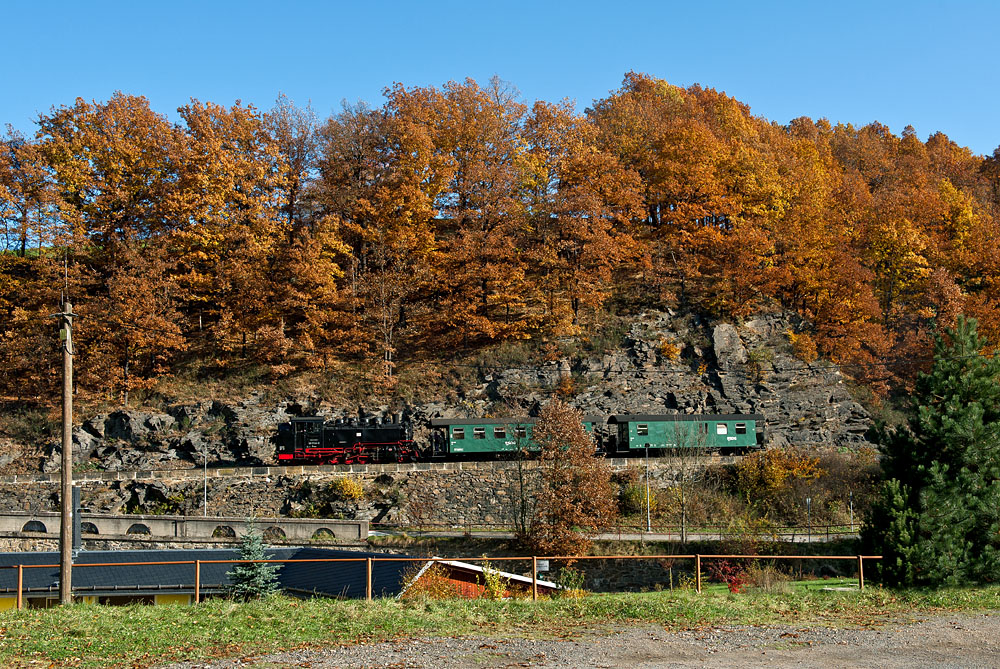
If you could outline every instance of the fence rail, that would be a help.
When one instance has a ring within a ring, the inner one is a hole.
[[[150,561],[138,562],[88,563],[73,564],[73,568],[133,566],[190,565],[194,568],[193,598],[196,603],[201,600],[201,566],[207,564],[234,564],[270,563],[279,564],[306,563],[364,563],[366,567],[366,599],[370,601],[373,597],[373,567],[375,562],[501,562],[530,561],[532,565],[532,601],[538,600],[538,561],[643,560],[694,560],[694,567],[696,591],[702,593],[702,562],[707,560],[854,560],[857,564],[859,589],[864,590],[864,560],[881,560],[882,555],[756,555],[720,554],[666,554],[661,555],[547,556],[537,556],[449,558],[386,557],[281,559],[244,560],[238,559],[216,560]],[[16,608],[20,611],[24,605],[24,569],[59,569],[59,564],[19,564],[0,566],[0,569],[17,569]]]
[[[605,535],[659,534],[659,535],[694,536],[723,539],[730,537],[752,535],[763,538],[771,537],[777,540],[791,540],[811,538],[816,540],[855,535],[860,531],[860,525],[845,523],[773,526],[765,529],[748,531],[733,529],[730,525],[714,524],[682,525],[677,524],[661,525],[653,524],[649,528],[643,523],[617,523],[603,531]],[[515,525],[508,523],[472,523],[468,524],[442,523],[371,523],[370,528],[374,530],[410,532],[461,532],[471,534],[477,532],[501,532],[512,533],[516,531]]]

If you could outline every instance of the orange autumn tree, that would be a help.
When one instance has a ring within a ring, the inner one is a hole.
[[[431,142],[435,182],[434,207],[440,214],[434,220],[440,252],[436,257],[434,285],[441,321],[449,335],[468,342],[496,340],[525,336],[535,323],[527,308],[525,296],[529,293],[523,250],[518,244],[518,234],[525,222],[526,210],[522,195],[526,152],[521,134],[526,108],[518,99],[518,92],[508,84],[494,77],[484,88],[469,78],[463,83],[449,82],[440,90],[433,88],[393,89],[390,102],[396,118],[426,134]]]
[[[76,312],[81,316],[75,339],[79,352],[79,380],[86,388],[99,386],[110,396],[126,400],[131,389],[148,386],[168,369],[176,354],[184,348],[179,315],[174,304],[176,291],[170,275],[174,263],[163,247],[163,239],[183,221],[184,211],[178,188],[182,166],[183,137],[178,128],[150,109],[147,99],[117,93],[107,102],[87,102],[78,98],[74,105],[55,109],[38,120],[37,151],[48,172],[50,214],[65,228],[50,238],[48,251],[63,256]]]
[[[175,276],[188,312],[198,314],[189,324],[210,334],[216,352],[241,352],[268,362],[288,349],[280,317],[274,309],[273,271],[286,235],[285,200],[281,190],[287,168],[257,109],[239,104],[227,108],[216,104],[194,101],[178,110],[184,122],[184,167],[179,191],[184,198],[185,222],[172,234],[169,243],[176,262]]]
[[[537,555],[577,555],[585,553],[591,547],[591,537],[609,527],[616,519],[618,507],[609,464],[605,459],[594,457],[595,445],[593,437],[584,430],[582,413],[559,400],[551,400],[543,408],[533,429],[532,439],[539,448],[540,485],[536,495],[534,515],[524,536],[520,538]]]
[[[596,145],[596,129],[583,118],[574,114],[568,101],[558,105],[537,102],[525,122],[524,136],[527,147],[524,196],[528,204],[528,223],[522,244],[527,257],[531,259],[533,283],[546,320],[556,333],[568,333],[578,329],[582,311],[594,316],[613,292],[613,271],[635,255],[635,243],[631,235],[631,222],[642,212],[641,183],[636,173],[622,167],[614,156],[598,149]]]

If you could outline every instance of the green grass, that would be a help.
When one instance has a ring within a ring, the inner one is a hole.
[[[243,604],[217,599],[195,606],[141,606],[119,607],[83,605],[45,610],[10,611],[0,614],[0,666],[149,666],[175,660],[194,660],[251,655],[296,647],[402,638],[414,635],[480,635],[564,637],[577,629],[639,623],[655,624],[675,629],[724,624],[862,626],[882,624],[889,617],[915,612],[1000,610],[1000,587],[897,592],[874,587],[862,592],[824,591],[813,580],[781,594],[757,592],[733,595],[714,585],[700,595],[690,590],[589,596],[579,599],[490,601],[484,600],[418,601],[377,600],[373,601],[296,600],[280,597]]]

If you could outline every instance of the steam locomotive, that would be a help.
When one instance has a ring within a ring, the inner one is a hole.
[[[453,459],[504,457],[525,450],[537,450],[531,436],[537,419],[524,417],[489,419],[436,418],[428,421],[429,438],[425,444],[414,440],[412,423],[395,415],[385,418],[340,418],[330,421],[318,416],[294,418],[280,426],[275,441],[279,464],[356,464],[429,461]],[[697,449],[732,454],[763,448],[765,420],[761,414],[623,414],[606,417],[584,415],[582,423],[586,432],[594,436],[595,452],[610,456],[645,454],[655,455],[682,449]]]

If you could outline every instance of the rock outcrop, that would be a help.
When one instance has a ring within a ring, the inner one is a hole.
[[[534,414],[558,386],[569,397],[569,401],[586,414],[607,415],[627,413],[759,413],[765,415],[769,445],[840,445],[863,442],[871,422],[866,411],[852,398],[837,367],[825,361],[804,362],[794,356],[787,333],[802,327],[796,315],[770,313],[742,323],[710,322],[696,315],[667,312],[642,313],[630,326],[619,349],[605,355],[578,355],[532,367],[520,366],[488,374],[479,386],[464,390],[461,401],[450,404],[439,402],[407,407],[405,414],[417,426],[416,439],[427,437],[423,425],[431,417],[458,417],[517,412]],[[205,401],[168,407],[160,411],[125,409],[90,417],[74,430],[74,456],[78,466],[118,470],[156,470],[227,465],[273,464],[277,427],[293,416],[319,411],[331,417],[354,413],[302,399],[277,402],[253,392],[240,403]],[[50,444],[41,468],[46,472],[58,469],[60,448]],[[372,414],[387,414],[389,407],[371,407]]]

